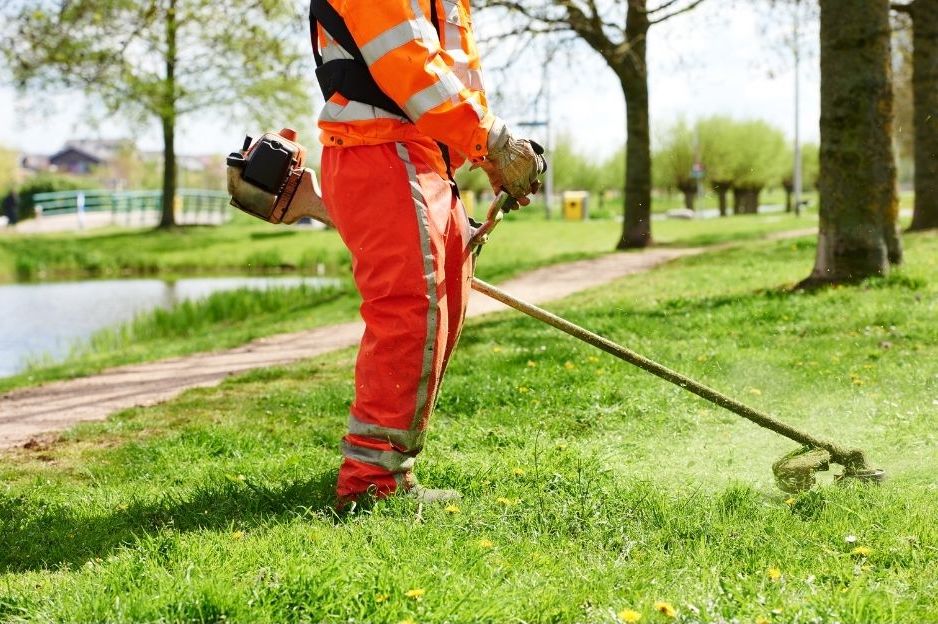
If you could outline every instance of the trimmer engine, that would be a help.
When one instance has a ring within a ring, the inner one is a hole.
[[[274,224],[284,223],[291,224],[304,217],[311,217],[327,224],[331,223],[321,199],[321,193],[314,172],[305,167],[306,149],[296,141],[297,135],[294,130],[286,128],[277,133],[266,133],[257,141],[252,143],[252,137],[246,137],[241,151],[231,153],[227,159],[227,171],[228,189],[232,197],[231,204],[242,211]]]

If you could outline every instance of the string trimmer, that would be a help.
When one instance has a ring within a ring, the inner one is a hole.
[[[816,472],[829,470],[831,464],[838,464],[845,470],[836,478],[880,482],[885,476],[884,470],[870,468],[862,450],[847,448],[804,432],[629,349],[536,306],[518,299],[488,283],[473,277],[472,282],[473,289],[537,320],[552,326],[588,344],[691,392],[760,426],[801,444],[800,448],[788,454],[773,464],[773,470],[778,488],[793,494],[808,489],[814,485]],[[478,229],[472,244],[477,247],[485,243],[514,200],[502,193],[490,206],[485,223]]]
[[[538,307],[520,300],[481,280],[472,278],[472,288],[481,293],[699,396],[760,426],[799,443],[801,447],[773,464],[777,484],[782,490],[792,493],[808,489],[814,485],[816,472],[828,470],[831,464],[838,464],[845,470],[836,478],[875,482],[884,479],[884,470],[870,468],[862,450],[847,448],[804,432],[626,348]],[[285,128],[279,133],[267,133],[254,143],[249,137],[239,152],[232,153],[228,159],[228,187],[235,207],[271,223],[292,223],[307,216],[331,226],[313,171],[304,167],[306,150],[296,142],[296,132]],[[502,192],[490,205],[485,221],[474,233],[469,249],[477,253],[507,211],[515,206],[515,200]]]

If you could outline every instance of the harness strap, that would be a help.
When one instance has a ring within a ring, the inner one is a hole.
[[[348,99],[375,106],[409,120],[408,115],[380,88],[369,71],[367,63],[343,19],[327,0],[311,0],[309,17],[310,25],[311,43],[316,64],[316,76],[326,100],[337,92]],[[319,46],[317,26],[321,24],[333,39],[354,58],[350,59],[336,59],[325,63]],[[448,178],[458,198],[459,192],[454,179],[450,150],[445,144],[437,141],[446,169]],[[437,0],[430,0],[430,19],[439,39],[441,36],[437,4]]]
[[[337,92],[348,99],[363,102],[383,109],[391,113],[408,118],[407,114],[378,86],[368,69],[367,63],[344,21],[327,0],[312,0],[310,7],[310,29],[313,52],[317,67],[316,76],[326,100]],[[353,59],[339,59],[324,63],[318,43],[318,34],[317,27],[320,23],[334,40],[353,56]]]

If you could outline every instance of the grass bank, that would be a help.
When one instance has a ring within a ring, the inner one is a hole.
[[[294,332],[355,319],[360,299],[350,279],[338,286],[323,289],[306,286],[262,290],[242,289],[215,293],[203,300],[185,301],[170,309],[159,309],[142,313],[125,325],[99,331],[88,340],[75,345],[69,355],[57,362],[38,359],[19,374],[0,378],[0,393],[21,387],[52,381],[90,375],[112,367],[240,346],[255,339],[278,333]]]
[[[459,488],[466,496],[457,506],[417,510],[409,500],[387,501],[368,514],[337,520],[330,508],[339,443],[352,390],[352,351],[298,365],[245,374],[216,388],[195,390],[166,405],[125,411],[104,423],[80,426],[56,443],[8,454],[0,463],[0,619],[90,621],[635,622],[905,622],[938,620],[937,456],[934,423],[938,369],[938,236],[907,236],[907,266],[889,278],[807,294],[790,294],[786,288],[809,272],[814,252],[811,240],[767,243],[690,258],[563,302],[552,309],[812,431],[863,447],[892,477],[881,487],[829,487],[791,498],[772,489],[769,465],[793,445],[513,312],[470,323],[451,368],[418,472],[424,483]]]
[[[237,214],[232,223],[219,227],[200,226],[179,228],[169,231],[137,230],[99,230],[80,233],[35,235],[0,234],[0,281],[156,275],[169,277],[200,274],[297,272],[307,274],[323,272],[334,275],[348,274],[351,260],[336,232],[274,226]],[[608,252],[614,248],[621,227],[614,221],[565,222],[557,220],[546,221],[535,207],[524,216],[512,216],[502,227],[499,244],[490,247],[484,269],[487,279],[499,279],[545,264]],[[656,236],[663,241],[694,245],[702,231],[724,239],[808,226],[817,222],[811,215],[801,219],[785,215],[761,215],[702,221],[664,221],[655,223]]]
[[[78,346],[63,361],[51,363],[41,359],[20,374],[0,379],[0,392],[37,383],[92,374],[109,367],[238,346],[256,338],[356,319],[359,298],[349,280],[342,289],[317,293],[309,289],[275,290],[263,295],[251,289],[217,294],[202,302],[188,302],[171,311],[161,310],[145,313],[127,326],[105,330]],[[493,243],[486,248],[478,273],[482,279],[499,281],[541,266],[597,256],[613,249],[618,233],[609,223],[591,222],[579,223],[547,222],[529,217],[506,222],[493,236]],[[100,239],[113,245],[113,235],[121,239],[123,247],[135,240],[138,252],[160,259],[162,254],[193,254],[200,249],[206,272],[214,259],[233,254],[232,242],[217,243],[226,236],[236,236],[238,227],[244,227],[256,255],[271,252],[265,246],[275,239],[296,256],[304,246],[344,258],[344,248],[332,249],[340,241],[334,232],[275,229],[259,224],[261,229],[278,234],[273,239],[253,236],[255,225],[251,223],[212,230],[208,228],[163,232],[107,234],[68,238],[66,245],[86,246]],[[799,219],[785,215],[741,216],[726,220],[666,221],[655,224],[658,244],[692,246],[751,240],[795,228],[812,227],[816,222],[810,215]],[[113,258],[122,257],[112,248]]]

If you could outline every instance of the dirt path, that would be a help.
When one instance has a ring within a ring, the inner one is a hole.
[[[352,322],[295,333],[267,337],[227,351],[205,353],[110,369],[97,375],[17,390],[0,397],[0,449],[24,444],[41,433],[64,430],[79,422],[103,420],[116,411],[137,406],[148,406],[169,400],[189,388],[215,386],[230,375],[262,367],[287,364],[358,344],[363,331],[362,322]],[[503,289],[521,299],[534,303],[556,300],[578,292],[603,285],[624,276],[648,270],[674,259],[716,249],[709,247],[678,249],[659,248],[630,253],[612,254],[593,259],[542,268],[500,284]],[[473,291],[468,313],[471,317],[507,309],[502,305]],[[774,239],[806,235],[810,230],[773,235]]]

